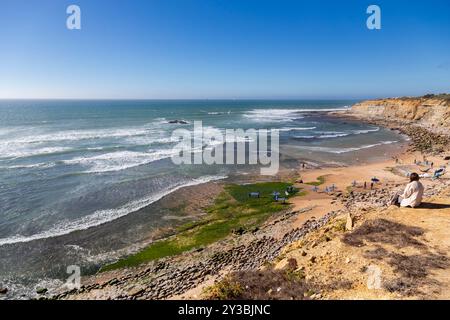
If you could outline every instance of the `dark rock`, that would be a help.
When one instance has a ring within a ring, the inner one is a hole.
[[[232,232],[237,235],[242,235],[246,232],[245,228],[241,227],[238,228],[233,230]]]
[[[251,230],[252,233],[255,233],[259,231],[259,227],[253,227]]]
[[[5,287],[0,287],[0,294],[6,294],[8,291],[9,290]]]
[[[288,260],[288,269],[290,270],[294,270],[298,268],[298,264],[296,259],[292,258],[291,258],[289,259]]]
[[[190,123],[184,120],[171,120],[167,122],[170,124],[188,124]]]

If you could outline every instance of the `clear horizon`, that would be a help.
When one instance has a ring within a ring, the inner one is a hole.
[[[357,100],[448,93],[450,88],[450,21],[448,17],[450,2],[443,0],[434,0],[423,3],[402,0],[394,1],[382,0],[375,2],[352,0],[341,3],[323,0],[312,3],[305,1],[246,1],[178,0],[133,1],[111,4],[107,1],[66,0],[62,1],[43,0],[33,6],[23,0],[4,0],[0,6],[0,37],[3,49],[0,53],[0,100],[289,100]],[[376,3],[381,9],[381,30],[370,30],[366,27],[367,7]],[[81,8],[81,30],[67,30],[67,7],[74,4]]]

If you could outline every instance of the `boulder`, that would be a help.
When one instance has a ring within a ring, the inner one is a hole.
[[[145,289],[141,287],[137,286],[139,287],[132,288],[129,292],[128,290],[128,295],[132,297],[137,296],[145,292]]]

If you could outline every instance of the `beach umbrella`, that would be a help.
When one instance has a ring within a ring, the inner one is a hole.
[[[380,180],[378,178],[374,177],[370,180],[373,182],[379,182]]]

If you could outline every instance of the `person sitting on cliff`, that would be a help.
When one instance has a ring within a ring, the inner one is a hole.
[[[409,207],[414,208],[418,207],[421,203],[423,198],[424,188],[422,184],[419,180],[421,179],[418,174],[414,172],[409,175],[410,181],[405,188],[404,192],[401,194],[396,194],[391,201],[391,204],[396,205],[402,207]]]

